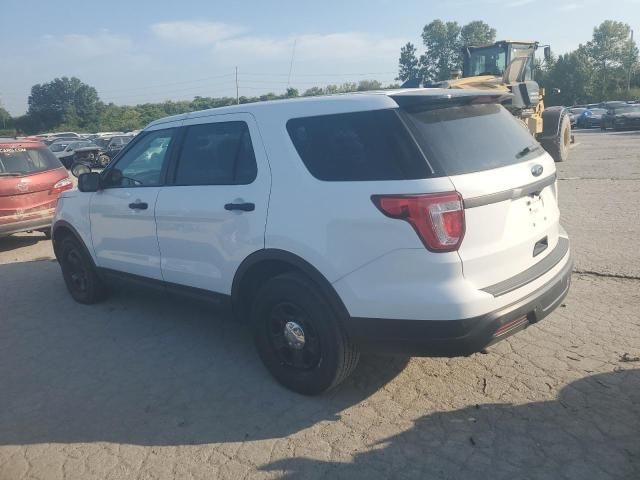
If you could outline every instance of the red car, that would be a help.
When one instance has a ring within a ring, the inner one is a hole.
[[[49,236],[51,223],[58,198],[61,192],[74,187],[66,169],[44,144],[31,140],[0,140],[0,237],[20,232],[38,230]]]

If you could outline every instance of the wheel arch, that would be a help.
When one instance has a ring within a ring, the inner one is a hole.
[[[273,249],[264,249],[253,253],[244,260],[236,271],[232,284],[231,293],[232,306],[234,314],[238,319],[247,319],[250,312],[249,305],[250,298],[265,281],[284,272],[296,271],[302,273],[317,285],[323,295],[340,319],[348,318],[348,312],[344,304],[331,284],[321,272],[311,264],[299,256],[285,250]]]
[[[62,220],[58,220],[53,226],[51,230],[51,239],[55,255],[60,263],[60,246],[63,239],[67,236],[72,236],[81,246],[85,253],[91,261],[94,267],[96,266],[94,260],[81,236],[78,232],[69,222]]]

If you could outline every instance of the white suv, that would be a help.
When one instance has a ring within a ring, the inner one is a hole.
[[[80,174],[78,190],[64,193],[59,203],[53,225],[54,246],[68,290],[76,301],[91,304],[105,297],[107,281],[132,279],[230,303],[236,316],[252,321],[258,351],[269,371],[285,386],[305,394],[316,394],[335,386],[352,372],[363,349],[426,356],[451,356],[471,354],[547,316],[567,294],[572,266],[567,235],[559,224],[555,162],[501,104],[498,95],[463,90],[413,89],[247,104],[179,115],[152,122],[105,171]]]

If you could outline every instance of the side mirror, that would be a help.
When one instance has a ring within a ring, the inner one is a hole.
[[[95,192],[99,190],[101,185],[101,177],[99,173],[95,172],[81,173],[78,178],[78,190],[82,192]]]
[[[550,46],[546,46],[545,48],[544,46],[544,57],[547,62],[549,62],[551,59],[551,50]]]

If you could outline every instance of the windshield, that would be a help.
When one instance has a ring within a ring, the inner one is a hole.
[[[0,147],[0,176],[5,176],[13,174],[26,174],[53,169],[61,167],[61,165],[54,155],[46,148],[25,148],[21,147],[11,148]]]
[[[498,104],[479,104],[413,112],[408,112],[406,116],[418,142],[430,162],[437,163],[446,175],[457,175],[498,168],[514,164],[542,154],[541,147],[529,133],[505,108]]]
[[[489,47],[471,51],[471,54],[469,60],[468,71],[464,73],[466,76],[493,75],[502,76],[506,68],[506,51],[504,48],[494,47]]]

